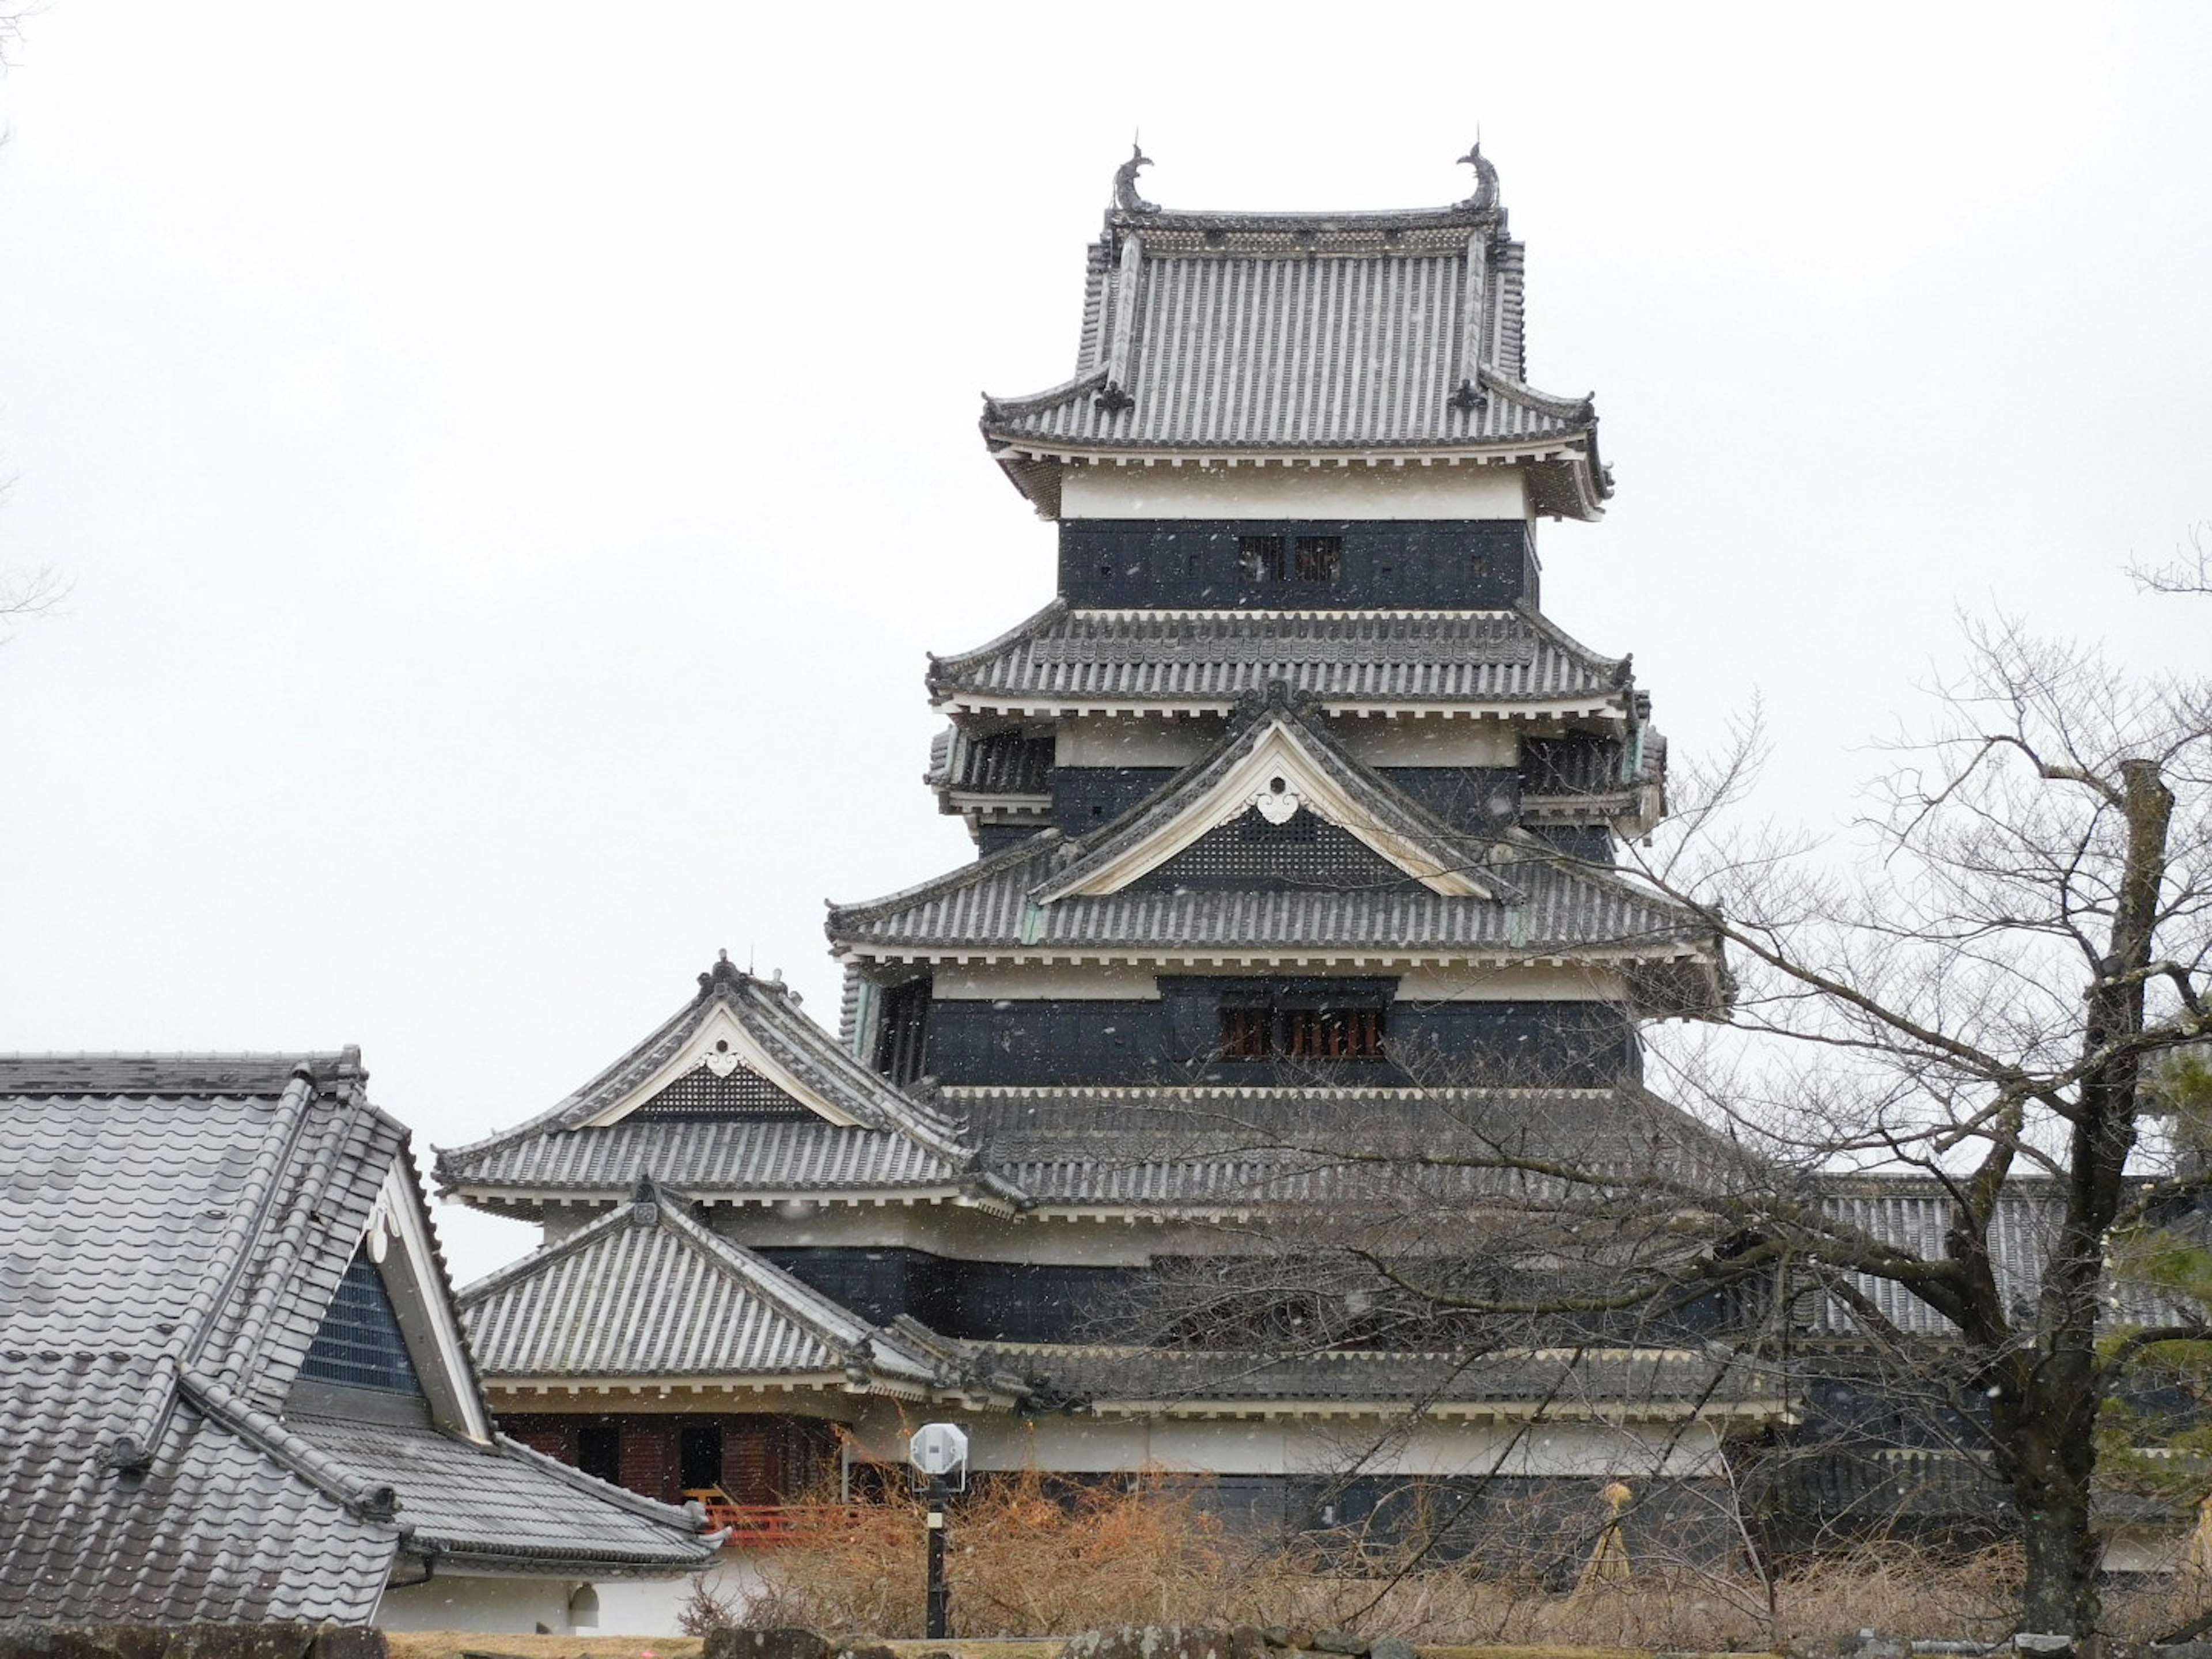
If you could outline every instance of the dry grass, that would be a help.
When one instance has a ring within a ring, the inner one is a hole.
[[[702,1643],[696,1638],[498,1634],[481,1632],[388,1632],[387,1637],[392,1659],[459,1659],[463,1652],[512,1656],[516,1659],[702,1659]]]
[[[1510,1543],[1447,1565],[1238,1540],[1194,1505],[1188,1486],[1139,1479],[1126,1488],[1056,1493],[1034,1476],[1003,1482],[970,1497],[955,1517],[950,1565],[954,1632],[963,1638],[1054,1637],[1116,1624],[1274,1624],[1394,1633],[1432,1649],[1480,1649],[1488,1659],[1613,1653],[1759,1651],[1820,1643],[1869,1627],[1911,1638],[1996,1639],[2009,1633],[2020,1583],[2016,1559],[2005,1550],[1944,1562],[1902,1548],[1864,1550],[1784,1573],[1770,1587],[1746,1569],[1638,1562],[1629,1584],[1565,1595],[1528,1575],[1499,1570]],[[765,1596],[724,1616],[751,1625],[797,1625],[853,1639],[917,1639],[921,1627],[923,1530],[919,1504],[896,1498],[823,1542],[763,1557]],[[2180,1624],[2203,1601],[2203,1588],[2187,1581],[2108,1596],[2106,1625],[2114,1633],[2140,1637]]]

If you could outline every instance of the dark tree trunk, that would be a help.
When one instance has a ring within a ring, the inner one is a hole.
[[[2084,1638],[2095,1629],[2099,1610],[2097,1580],[2104,1546],[2090,1508],[2095,1457],[2094,1434],[2105,1380],[2096,1341],[2107,1237],[2122,1203],[2126,1163],[2136,1139],[2136,1055],[2098,1060],[2098,1055],[2144,1030],[2144,973],[2153,958],[2173,799],[2154,762],[2123,762],[2121,799],[2128,843],[2106,954],[2088,993],[2082,1054],[2089,1065],[2078,1090],[2070,1134],[2060,1231],[2045,1264],[2035,1344],[2006,1357],[1993,1414],[2021,1517],[2027,1574],[2021,1614],[2025,1632]]]

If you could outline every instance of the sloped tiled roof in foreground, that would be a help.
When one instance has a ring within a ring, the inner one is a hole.
[[[965,1352],[908,1320],[878,1328],[787,1273],[695,1220],[684,1195],[648,1181],[625,1206],[462,1291],[459,1301],[484,1372],[498,1381],[697,1378],[831,1382],[855,1391],[918,1396],[957,1382]]]
[[[962,1127],[863,1065],[805,1015],[784,986],[743,974],[725,959],[701,976],[698,993],[659,1028],[588,1083],[548,1111],[483,1141],[438,1152],[435,1170],[442,1188],[490,1197],[502,1192],[611,1198],[628,1194],[641,1178],[665,1181],[696,1197],[776,1196],[795,1192],[957,1194],[974,1184]],[[781,1115],[626,1115],[611,1121],[598,1121],[672,1064],[717,1009],[734,1017],[764,1052],[853,1121],[842,1125],[803,1108]]]
[[[1143,199],[1136,188],[1140,155],[1121,169],[1103,234],[1087,258],[1082,338],[1073,378],[1034,395],[986,398],[981,430],[1011,477],[1052,517],[1058,514],[1051,467],[1062,460],[1160,455],[1236,458],[1258,452],[1369,459],[1396,454],[1527,460],[1540,510],[1595,519],[1611,483],[1596,456],[1596,416],[1590,398],[1552,397],[1526,385],[1522,326],[1523,247],[1509,237],[1492,167],[1475,152],[1476,194],[1447,207],[1396,210],[1279,214],[1169,210]]]
[[[1182,710],[1222,711],[1277,683],[1334,712],[1431,704],[1530,706],[1594,714],[1628,708],[1628,664],[1590,652],[1539,615],[1527,611],[1109,611],[1073,609],[1058,598],[1015,629],[974,651],[931,659],[927,686],[933,702],[950,710],[1042,712],[1158,705]]]
[[[690,1516],[626,1495],[587,1498],[507,1443],[479,1443],[430,1431],[456,1480],[383,1443],[406,1431],[365,1425],[349,1448],[323,1447],[281,1412],[392,1169],[407,1156],[405,1131],[368,1103],[357,1053],[315,1055],[0,1057],[0,1620],[367,1620],[419,1519],[461,1559],[512,1560],[501,1504],[534,1504],[550,1516],[531,1559],[553,1571],[676,1570],[702,1559]]]

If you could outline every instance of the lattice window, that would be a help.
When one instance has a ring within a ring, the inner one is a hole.
[[[1333,535],[1297,536],[1293,550],[1292,574],[1297,581],[1316,583],[1335,583],[1341,574],[1343,558],[1343,538]]]
[[[876,1070],[896,1084],[912,1083],[924,1075],[927,1064],[928,1011],[931,997],[931,981],[924,976],[887,988],[882,994],[875,1058]]]
[[[1172,890],[1177,888],[1275,890],[1287,887],[1340,890],[1360,890],[1394,888],[1409,880],[1406,873],[1346,830],[1303,810],[1281,824],[1271,823],[1255,808],[1231,823],[1209,832],[1132,884],[1139,890]]]
[[[357,1253],[349,1266],[301,1368],[301,1377],[331,1385],[421,1397],[423,1393],[391,1299],[377,1265],[366,1254]]]
[[[1340,1000],[1325,993],[1261,981],[1225,991],[1219,1010],[1219,1055],[1225,1060],[1280,1060],[1309,1063],[1383,1059],[1386,1009],[1381,999],[1372,992],[1353,992]]]
[[[1279,535],[1256,534],[1238,537],[1239,573],[1246,581],[1273,582],[1283,580],[1285,563],[1285,538]]]
[[[807,1108],[755,1073],[740,1066],[722,1078],[703,1062],[668,1085],[629,1115],[643,1121],[667,1120],[805,1118],[813,1115]]]

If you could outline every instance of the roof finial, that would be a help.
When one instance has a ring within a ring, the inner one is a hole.
[[[1477,174],[1477,185],[1474,193],[1461,204],[1479,210],[1486,211],[1496,209],[1498,196],[1498,178],[1495,167],[1481,153],[1480,141],[1480,131],[1478,126],[1476,140],[1467,155],[1456,159],[1458,163],[1473,167]]]
[[[1143,198],[1138,191],[1137,176],[1139,170],[1152,164],[1144,154],[1139,144],[1133,140],[1131,158],[1116,170],[1114,183],[1115,205],[1124,212],[1149,214],[1158,211],[1157,205]]]

